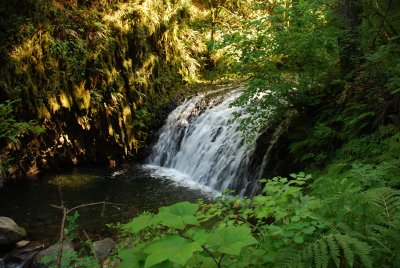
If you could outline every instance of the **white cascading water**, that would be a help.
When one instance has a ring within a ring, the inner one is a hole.
[[[250,162],[255,146],[246,143],[242,134],[239,129],[240,120],[233,120],[233,113],[241,113],[242,109],[237,107],[229,107],[229,105],[240,93],[230,93],[222,102],[219,97],[210,99],[204,108],[206,96],[198,96],[186,101],[172,112],[161,130],[161,134],[158,141],[154,147],[148,162],[151,165],[175,170],[181,174],[185,174],[185,178],[201,185],[207,186],[216,191],[228,189],[236,190],[238,194],[243,194],[250,182],[247,181]]]

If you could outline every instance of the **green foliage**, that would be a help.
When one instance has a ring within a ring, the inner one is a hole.
[[[124,226],[124,228],[133,233],[137,233],[142,230],[148,227],[159,224],[167,227],[174,228],[182,230],[189,224],[194,225],[198,225],[197,219],[194,216],[198,208],[198,205],[187,202],[181,202],[168,207],[163,207],[159,209],[159,213],[155,216],[148,214],[143,214],[139,217],[135,218],[129,223]]]
[[[14,114],[14,106],[17,101],[7,101],[4,103],[0,103],[0,147],[4,147],[10,142],[17,144],[19,143],[19,139],[25,134],[29,133],[33,133],[34,135],[38,135],[44,132],[44,129],[34,120],[28,121],[28,122],[16,120]],[[1,158],[0,165],[0,173],[5,172],[9,166],[13,161],[12,157],[7,156]],[[2,185],[2,181],[0,178],[0,186]]]
[[[17,101],[7,101],[4,103],[0,103],[0,143],[4,145],[4,143],[10,141],[17,142],[19,137],[24,134],[29,132],[33,132],[35,134],[39,134],[45,131],[38,125],[36,121],[32,120],[28,122],[19,122],[15,119],[14,115],[13,106]]]
[[[168,207],[160,208],[159,213],[155,215],[148,214],[144,214],[134,219],[123,227],[136,236],[136,245],[132,248],[120,250],[119,257],[123,260],[122,267],[128,266],[134,262],[138,265],[144,262],[145,267],[163,263],[178,264],[183,266],[187,263],[197,263],[197,257],[213,262],[220,263],[226,255],[238,256],[243,249],[258,242],[251,234],[251,229],[247,226],[241,225],[217,226],[219,225],[205,226],[200,225],[200,222],[205,222],[205,215],[197,214],[199,209],[199,205],[186,202],[181,202]]]
[[[172,262],[172,263],[176,263],[181,265],[185,265],[188,260],[193,254],[196,251],[200,251],[201,247],[198,243],[192,242],[184,238],[179,236],[174,236],[172,235],[164,237],[163,240],[155,241],[146,247],[147,248],[143,251],[147,254],[149,254],[146,259],[145,266],[146,268],[163,262],[168,260]]]
[[[315,267],[330,267],[330,265],[334,265],[336,267],[341,267],[342,257],[344,257],[349,267],[354,267],[356,256],[363,267],[373,267],[371,253],[372,248],[367,243],[349,235],[337,234],[328,234],[330,235],[325,235],[311,243],[300,251],[300,252],[288,258],[289,262],[285,263],[290,267],[297,267],[299,263],[303,263],[304,267],[310,266]]]
[[[292,174],[290,179],[278,177],[262,181],[266,184],[261,194],[248,199],[232,196],[225,196],[210,204],[184,202],[161,208],[157,214],[145,213],[123,226],[130,234],[129,243],[119,250],[118,257],[122,260],[121,267],[294,267],[373,267],[379,264],[388,268],[398,260],[400,203],[400,191],[390,188],[378,188],[374,185],[364,182],[365,178],[357,178],[367,167],[354,165],[348,172],[346,168],[332,168],[325,176],[314,180],[311,176],[304,173]],[[344,173],[355,176],[343,178]],[[172,215],[178,220],[172,224]]]
[[[159,209],[159,212],[155,218],[156,221],[164,226],[181,230],[185,228],[187,224],[188,225],[198,225],[198,221],[194,215],[198,209],[198,205],[186,202],[175,204],[168,207],[163,207]]]
[[[64,268],[71,267],[71,263],[78,257],[76,252],[68,249],[63,249],[61,263],[61,267]],[[57,250],[53,250],[50,254],[41,258],[40,257],[39,263],[45,265],[50,268],[55,268],[57,267],[56,263],[57,255],[58,254]],[[57,245],[61,246],[59,245],[61,244],[56,244]]]
[[[398,253],[400,249],[400,240],[399,236],[400,226],[400,219],[399,212],[400,198],[399,191],[389,188],[377,188],[367,191],[367,200],[374,207],[373,214],[376,219],[372,224],[367,225],[366,234],[369,238],[370,242],[378,249],[380,254],[376,254],[376,256],[381,263],[389,263],[393,262],[398,263],[400,256]]]
[[[400,28],[400,18],[397,11],[399,4],[395,1],[386,0],[378,2],[368,1],[333,1],[251,1],[246,5],[238,5],[232,14],[227,13],[225,21],[229,22],[230,27],[219,26],[220,37],[215,40],[215,48],[227,58],[225,70],[250,78],[248,87],[232,105],[246,107],[250,116],[242,120],[242,130],[251,139],[273,119],[281,119],[288,109],[294,109],[304,122],[304,116],[311,125],[303,123],[300,129],[295,129],[291,146],[291,152],[299,163],[306,165],[313,164],[321,167],[331,160],[337,147],[360,135],[370,134],[383,124],[399,124],[399,54],[400,48],[398,40]],[[241,9],[246,7],[246,12]]]
[[[301,139],[290,144],[290,152],[296,156],[296,160],[303,163],[307,162],[311,162],[315,164],[319,164],[326,163],[329,157],[329,153],[335,150],[335,141],[337,138],[337,134],[334,129],[323,123],[317,123],[311,131],[306,127],[305,127],[303,136],[307,136]]]
[[[218,252],[223,254],[234,255],[239,255],[242,249],[245,247],[258,243],[251,235],[251,230],[249,227],[241,225],[243,226],[228,226],[215,229],[205,237],[206,246],[213,250],[214,252]]]
[[[228,46],[228,54],[236,60],[236,64],[232,66],[234,70],[252,78],[247,89],[234,105],[246,107],[252,116],[250,120],[254,123],[249,125],[249,132],[262,128],[269,119],[275,116],[279,118],[288,106],[293,106],[298,109],[303,110],[304,105],[319,103],[323,90],[323,86],[330,81],[337,71],[335,66],[338,61],[338,48],[335,44],[339,31],[330,24],[331,12],[329,1],[301,1],[295,2],[291,5],[286,5],[284,1],[276,1],[271,5],[261,4],[255,1],[253,8],[254,16],[241,21],[242,26],[224,35],[224,40],[221,44],[222,47]],[[278,110],[274,113],[270,110]]]
[[[66,228],[64,228],[64,233],[66,242],[67,241],[72,241],[77,235],[77,230],[78,226],[77,221],[79,217],[79,215],[78,211],[74,211],[76,212],[72,215],[68,215],[66,218]]]

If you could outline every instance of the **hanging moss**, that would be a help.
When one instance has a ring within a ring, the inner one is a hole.
[[[186,21],[190,16],[186,1],[145,0],[138,3],[129,1],[59,1],[38,1],[34,6],[34,12],[21,13],[19,4],[15,3],[9,7],[11,13],[20,18],[12,23],[20,32],[10,30],[6,33],[16,36],[15,41],[11,42],[5,41],[4,35],[0,35],[0,52],[6,55],[0,66],[0,95],[8,99],[22,99],[21,103],[16,108],[16,117],[24,120],[37,119],[47,132],[37,137],[26,137],[21,143],[26,144],[34,140],[38,143],[37,150],[27,156],[24,146],[11,150],[1,149],[1,156],[14,155],[16,166],[22,167],[21,172],[33,162],[42,167],[60,162],[79,163],[85,161],[105,161],[109,159],[120,159],[134,155],[144,142],[147,135],[146,125],[151,117],[139,112],[142,107],[148,102],[157,107],[165,100],[177,81],[189,81],[197,71],[197,65],[184,34],[179,29],[184,29]]]

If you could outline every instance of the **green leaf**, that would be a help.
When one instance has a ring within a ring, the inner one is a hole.
[[[305,228],[303,232],[306,234],[312,234],[315,232],[316,228],[313,226],[309,226],[311,227],[307,227],[306,230]]]
[[[300,220],[300,216],[296,215],[292,217],[291,220],[293,222],[299,222]]]
[[[199,254],[196,254],[195,258],[191,258],[186,265],[186,267],[215,267],[215,261],[209,256],[203,256]]]
[[[197,242],[199,245],[203,245],[206,243],[209,233],[207,233],[205,229],[199,228],[195,228],[197,229],[190,229],[187,233],[191,238],[192,240]]]
[[[283,237],[290,238],[294,236],[296,234],[292,231],[284,231],[282,234]]]
[[[273,225],[268,226],[267,228],[269,231],[270,235],[275,236],[282,235],[283,231],[283,229],[281,227]]]
[[[209,234],[207,241],[207,245],[211,247],[216,249],[218,252],[233,255],[239,255],[242,249],[242,248],[258,243],[258,242],[251,234],[251,229],[246,226],[228,226],[228,227],[216,229],[213,233]]]
[[[202,248],[199,244],[195,242],[191,242],[188,240],[179,236],[172,235],[164,238],[165,239],[155,241],[151,243],[145,248],[144,252],[150,255],[146,258],[145,268],[155,265],[167,260],[181,265],[185,265],[189,258],[192,258],[193,252],[202,250]]]
[[[298,244],[300,244],[304,243],[304,237],[302,236],[297,236],[294,238],[294,242]]]
[[[158,223],[168,227],[179,229],[184,229],[188,225],[199,225],[199,223],[194,215],[197,211],[199,205],[194,203],[186,202],[182,202],[167,207],[163,207],[159,209],[158,215],[156,215],[155,219]]]
[[[177,203],[167,207],[162,207],[158,210],[161,212],[167,212],[180,216],[194,215],[197,211],[199,206],[198,204],[192,203],[186,201],[184,202]]]
[[[122,261],[122,262],[119,267],[124,268],[133,268],[140,267],[140,261],[144,262],[147,256],[148,255],[141,252],[143,245],[136,245],[135,247],[121,250],[118,252],[118,256]]]
[[[130,222],[124,225],[123,228],[135,234],[148,227],[154,224],[153,220],[152,222],[153,216],[154,215],[148,214],[143,214],[135,218]]]

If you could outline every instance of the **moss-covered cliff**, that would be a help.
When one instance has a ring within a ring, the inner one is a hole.
[[[106,161],[120,159],[134,154],[146,138],[148,125],[154,118],[154,110],[167,100],[178,82],[192,80],[196,74],[198,67],[195,55],[205,49],[197,34],[187,27],[191,10],[187,0],[104,1],[100,0],[65,1],[59,0],[23,0],[0,4],[0,55],[0,101],[21,99],[14,107],[14,115],[18,120],[27,121],[36,119],[46,132],[39,135],[27,134],[16,142],[2,140],[1,160],[13,158],[13,164],[2,171],[2,177],[26,174],[31,175],[44,168],[62,164],[75,164],[87,161]]]

